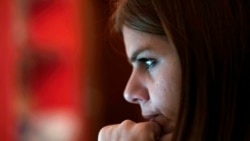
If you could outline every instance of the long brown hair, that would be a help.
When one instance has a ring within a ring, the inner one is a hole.
[[[175,45],[178,51],[180,57],[182,68],[182,88],[181,101],[175,134],[173,140],[182,141],[233,141],[250,140],[250,101],[246,98],[250,92],[250,70],[249,27],[249,11],[250,5],[249,1],[239,0],[235,1],[227,0],[204,0],[200,1],[190,0],[120,0],[117,4],[116,9],[112,17],[113,25],[116,31],[120,32],[123,24],[131,28],[145,32],[167,36]]]

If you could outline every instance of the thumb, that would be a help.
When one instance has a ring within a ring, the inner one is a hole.
[[[150,125],[152,132],[153,130],[153,136],[155,140],[159,140],[161,136],[162,130],[160,125],[155,122],[150,122],[151,126]]]

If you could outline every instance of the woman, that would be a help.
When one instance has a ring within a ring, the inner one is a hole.
[[[132,73],[126,87],[124,94],[125,99],[129,102],[139,104],[144,118],[149,121],[137,123],[130,120],[126,120],[120,124],[106,126],[99,131],[98,141],[153,141],[157,140],[164,141],[249,141],[250,139],[250,101],[246,98],[250,91],[250,69],[249,30],[249,9],[250,2],[241,0],[234,1],[226,0],[204,0],[200,1],[190,0],[121,0],[116,3],[116,8],[112,18],[114,22],[113,26],[116,31],[122,34],[128,58],[133,67]]]

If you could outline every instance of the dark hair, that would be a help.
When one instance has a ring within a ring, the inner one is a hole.
[[[112,18],[114,22],[113,26],[116,31],[121,32],[122,26],[125,25],[133,29],[149,33],[163,35],[167,36],[175,45],[178,51],[180,57],[182,68],[182,89],[179,113],[175,134],[173,140],[182,141],[231,141],[250,140],[250,100],[247,98],[250,93],[250,55],[249,44],[250,40],[249,31],[249,16],[250,2],[242,0],[203,0],[199,1],[189,0],[120,0],[117,4]]]
[[[122,29],[121,29],[123,25],[125,25],[133,29],[149,33],[156,34],[165,35],[164,29],[163,29],[161,24],[159,24],[160,22],[160,20],[156,12],[153,8],[154,7],[146,8],[143,7],[149,7],[147,6],[152,4],[151,3],[150,1],[146,1],[142,2],[133,0],[129,1],[123,0],[121,0],[116,3],[118,6],[115,13],[112,18],[113,18],[115,23],[114,26],[115,30],[121,32]],[[142,16],[141,14],[143,13],[148,13],[144,15]]]

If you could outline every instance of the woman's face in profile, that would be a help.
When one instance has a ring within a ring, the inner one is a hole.
[[[144,118],[154,121],[162,127],[164,140],[170,140],[173,131],[178,112],[178,107],[180,99],[181,77],[181,67],[179,57],[174,45],[170,43],[166,37],[142,32],[123,26],[123,34],[126,51],[129,61],[132,65],[133,68],[132,73],[125,89],[124,94],[125,99],[129,102],[139,104]]]

